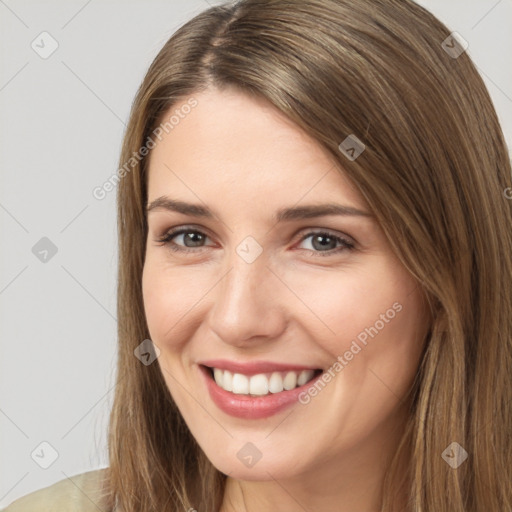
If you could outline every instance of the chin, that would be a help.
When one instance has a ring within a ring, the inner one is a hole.
[[[273,449],[269,447],[265,449],[268,455],[256,451],[257,449],[250,442],[242,443],[237,441],[231,446],[226,446],[221,454],[215,449],[215,453],[204,451],[207,457],[216,469],[230,477],[236,479],[250,481],[266,481],[291,478],[298,475],[302,467],[297,464],[297,457],[291,457],[284,454],[276,447]],[[300,463],[304,464],[303,459]]]

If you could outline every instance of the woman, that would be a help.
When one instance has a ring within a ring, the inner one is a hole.
[[[62,498],[66,490],[55,492],[64,510],[71,502],[81,510],[164,511],[261,511],[275,510],[475,512],[512,509],[511,465],[512,391],[512,208],[505,191],[511,188],[511,168],[500,126],[485,86],[459,40],[427,11],[408,0],[244,0],[204,11],[175,33],[154,60],[136,96],[123,146],[118,177],[119,277],[119,359],[115,400],[111,416],[109,469],[80,475],[81,498]],[[45,490],[34,493],[24,506],[41,503]]]

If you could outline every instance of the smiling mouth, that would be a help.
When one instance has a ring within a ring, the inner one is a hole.
[[[217,385],[222,389],[237,395],[256,396],[262,396],[279,393],[300,387],[308,383],[322,373],[322,369],[314,370],[310,369],[298,371],[278,371],[267,373],[261,373],[253,375],[247,375],[240,373],[231,372],[223,369],[204,366],[208,374]]]

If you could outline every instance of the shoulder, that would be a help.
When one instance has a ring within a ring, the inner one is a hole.
[[[108,512],[102,506],[103,492],[102,485],[108,469],[99,469],[72,476],[59,481],[49,486],[35,491],[16,500],[1,512]]]

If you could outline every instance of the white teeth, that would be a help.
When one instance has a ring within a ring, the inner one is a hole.
[[[283,372],[276,372],[265,374],[257,374],[250,377],[239,373],[232,373],[227,370],[214,368],[213,373],[214,379],[218,386],[227,391],[239,394],[263,396],[272,393],[278,393],[284,390],[290,390],[303,385],[312,379],[315,373],[314,370],[304,370],[300,372],[293,371]]]
[[[232,392],[236,394],[249,394],[249,378],[242,374],[234,373],[232,380]]]
[[[232,391],[233,389],[232,382],[233,378],[233,374],[229,371],[226,370],[222,373],[224,373],[223,379],[223,383],[221,387],[227,391]]]
[[[218,385],[222,387],[223,387],[223,371],[217,368],[214,368],[213,372],[214,374],[214,379],[217,384]]]
[[[297,375],[296,373],[292,371],[287,373],[284,379],[283,384],[285,390],[290,390],[295,388],[297,384]]]
[[[314,371],[312,370],[305,370],[300,373],[300,374],[297,380],[297,385],[300,386],[304,385],[306,383],[310,380],[311,380],[314,375]]]
[[[268,394],[269,390],[269,383],[267,378],[262,373],[257,375],[251,376],[249,383],[249,394],[254,395],[264,395]]]
[[[283,379],[280,373],[276,372],[273,372],[269,380],[269,390],[271,393],[275,393],[283,391],[284,387],[283,386]]]

